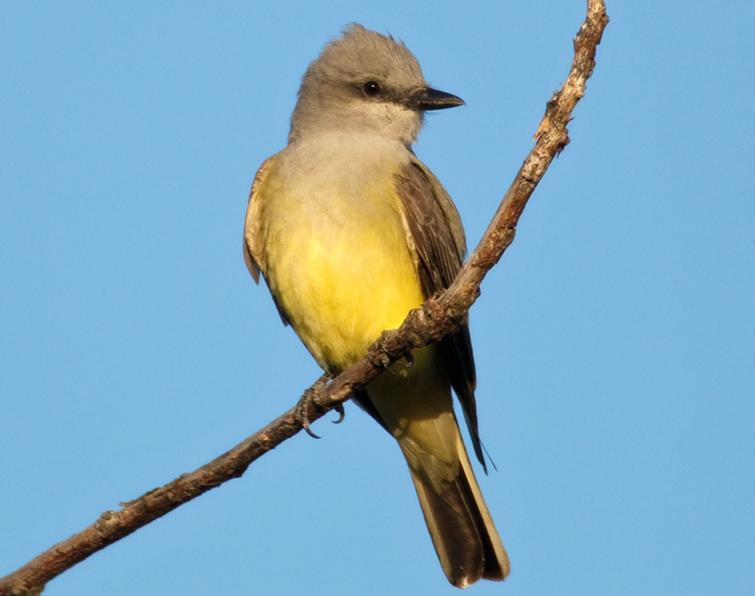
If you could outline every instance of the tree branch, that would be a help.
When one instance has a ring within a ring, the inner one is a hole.
[[[119,511],[106,511],[89,527],[52,547],[0,581],[0,596],[15,596],[39,594],[50,580],[95,553],[183,504],[233,478],[240,477],[253,461],[303,429],[301,411],[311,421],[316,420],[374,379],[388,366],[412,350],[437,341],[456,328],[478,296],[481,282],[514,239],[516,226],[529,199],[551,162],[569,142],[567,126],[574,108],[584,94],[586,82],[594,70],[596,50],[608,21],[603,0],[587,0],[587,15],[574,41],[574,58],[565,82],[549,101],[535,136],[536,144],[527,156],[482,238],[447,291],[427,300],[421,307],[411,311],[399,329],[385,332],[369,350],[365,358],[329,382],[322,378],[305,392],[300,410],[295,407],[211,462],[123,505]]]

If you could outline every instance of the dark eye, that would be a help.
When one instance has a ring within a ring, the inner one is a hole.
[[[366,82],[362,85],[362,89],[365,95],[370,96],[376,96],[381,92],[381,88],[378,82],[371,80]]]

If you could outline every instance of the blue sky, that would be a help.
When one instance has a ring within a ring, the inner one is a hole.
[[[290,329],[282,327],[267,292],[251,283],[240,254],[241,230],[249,184],[259,162],[283,146],[300,76],[325,42],[351,21],[396,35],[415,51],[431,84],[465,98],[466,107],[430,116],[416,149],[456,200],[474,245],[524,156],[547,100],[565,76],[584,7],[582,2],[412,3],[384,0],[358,3],[134,2],[118,7],[95,2],[17,3],[6,6],[0,29],[0,237],[0,466],[0,574],[92,522],[98,514],[204,463],[290,407],[319,372]],[[470,593],[522,595],[744,594],[753,592],[755,409],[755,189],[751,143],[755,130],[755,4],[735,0],[726,4],[675,2],[609,2],[610,24],[599,50],[598,67],[571,126],[572,142],[547,173],[524,216],[514,245],[487,279],[471,317],[478,367],[481,434],[499,469],[480,481],[513,563],[507,584],[477,584]],[[345,424],[318,423],[320,442],[299,435],[259,461],[244,475],[105,550],[49,584],[46,595],[197,594],[453,594],[436,561],[402,458],[390,439],[363,413],[349,405]]]

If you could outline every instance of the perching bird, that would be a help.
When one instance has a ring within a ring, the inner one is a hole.
[[[450,284],[461,265],[467,248],[458,212],[442,185],[412,151],[426,111],[463,105],[461,98],[428,87],[415,56],[400,42],[353,24],[309,65],[300,88],[286,148],[264,162],[254,178],[245,223],[245,261],[256,282],[263,274],[284,323],[290,324],[321,367],[333,376],[363,357],[382,331],[399,327],[409,311]],[[477,458],[485,466],[478,430],[475,396],[475,368],[467,324],[437,344],[413,351],[411,362],[396,363],[354,399],[397,440],[406,460],[442,568],[451,583],[462,588],[480,579],[503,580],[509,571],[508,558],[478,486],[452,407],[452,386],[459,398]]]

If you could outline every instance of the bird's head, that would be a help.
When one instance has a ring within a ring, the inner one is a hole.
[[[346,29],[342,36],[326,45],[319,57],[310,64],[303,78],[291,123],[290,140],[321,131],[339,130],[381,135],[410,145],[414,142],[422,125],[424,112],[463,105],[464,101],[453,95],[431,88],[424,78],[419,63],[405,45],[354,23]]]

